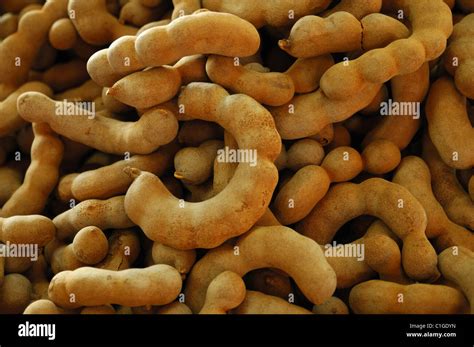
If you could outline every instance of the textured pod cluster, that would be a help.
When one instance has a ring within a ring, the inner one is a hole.
[[[474,18],[472,1],[416,0],[270,0],[115,0],[6,0],[0,2],[0,313],[51,314],[446,314],[474,313],[474,290]]]

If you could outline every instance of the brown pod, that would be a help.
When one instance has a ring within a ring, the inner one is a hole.
[[[349,299],[351,309],[357,314],[455,314],[466,313],[469,309],[469,304],[461,291],[454,288],[442,285],[422,284],[420,283],[408,285],[403,285],[385,281],[377,280],[372,280],[357,285],[352,288]]]

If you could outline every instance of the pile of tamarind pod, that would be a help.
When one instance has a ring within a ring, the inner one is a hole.
[[[0,313],[63,314],[474,314],[474,0],[273,0],[1,0],[0,13]]]

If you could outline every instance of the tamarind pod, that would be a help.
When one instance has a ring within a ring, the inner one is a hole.
[[[230,238],[244,233],[263,215],[268,205],[277,180],[277,170],[273,162],[280,151],[281,141],[275,128],[271,115],[259,104],[251,98],[240,94],[231,96],[220,86],[204,83],[191,83],[180,93],[179,102],[186,111],[186,116],[219,123],[235,137],[240,149],[254,150],[258,157],[255,163],[239,163],[234,175],[222,192],[211,199],[197,203],[185,203],[184,208],[180,208],[180,201],[169,193],[157,176],[131,168],[128,173],[135,179],[126,194],[125,205],[128,216],[139,225],[150,239],[178,249],[213,248]],[[207,99],[208,103],[202,103],[203,97]],[[195,218],[196,213],[200,215],[199,219]],[[155,203],[156,199],[160,201],[159,205]]]
[[[316,206],[305,219],[298,223],[296,230],[322,244],[330,243],[338,229],[346,222],[358,216],[366,214],[376,216],[386,223],[389,228],[403,241],[402,257],[404,270],[409,277],[417,280],[434,281],[439,275],[436,265],[436,253],[426,237],[425,232],[427,221],[426,214],[422,206],[406,188],[379,178],[371,178],[359,184],[344,183],[333,186],[326,195]]]
[[[128,228],[135,225],[126,215],[124,209],[124,196],[117,196],[106,200],[91,199],[82,202],[70,209],[55,217],[53,222],[57,229],[57,238],[61,240],[72,240],[76,233],[83,228],[92,225],[102,229]]]
[[[466,98],[460,93],[457,90],[453,80],[448,77],[442,77],[432,84],[430,90],[426,105],[426,114],[428,122],[428,129],[430,137],[440,156],[445,163],[450,166],[457,169],[467,169],[474,166],[474,130],[469,119],[466,109]]]
[[[230,271],[224,271],[211,281],[207,290],[205,302],[199,314],[224,314],[240,305],[244,300],[246,296],[245,284],[239,275]]]
[[[56,275],[51,281],[49,289],[49,297],[56,305],[66,308],[76,308],[82,306],[97,306],[109,304],[116,304],[135,307],[149,305],[162,305],[172,302],[178,295],[181,289],[181,278],[177,270],[167,265],[155,265],[150,267],[141,269],[131,269],[116,271],[85,267],[72,271],[64,271]],[[69,300],[71,294],[75,296],[75,302]]]
[[[443,251],[439,256],[439,262],[440,270],[444,277],[458,285],[465,295],[469,302],[471,307],[470,314],[474,312],[473,302],[474,304],[474,284],[473,282],[474,256],[473,252],[462,247],[452,247]]]
[[[431,172],[431,182],[434,194],[448,216],[453,222],[474,231],[474,206],[473,202],[458,181],[456,175],[455,170],[444,163],[438,153],[427,134],[426,133],[423,142],[423,158],[426,162]]]
[[[469,305],[462,292],[454,288],[442,285],[424,284],[419,283],[407,285],[403,285],[385,281],[377,280],[372,280],[357,285],[352,289],[349,298],[349,303],[352,310],[357,314],[444,314],[465,313],[468,309]],[[401,297],[403,300],[397,299]]]
[[[472,87],[474,75],[474,45],[472,41],[474,36],[473,26],[474,22],[474,15],[471,13],[460,20],[454,27],[453,33],[450,38],[449,43],[444,56],[444,66],[450,75],[453,76],[457,89],[465,96],[471,99],[474,99],[474,87]],[[470,4],[471,8],[474,6]]]
[[[106,0],[83,1],[79,0],[70,0],[68,3],[68,11],[75,15],[70,17],[80,36],[86,43],[93,45],[99,46],[107,44],[124,35],[133,35],[136,33],[137,29],[133,27],[120,24],[118,19],[108,12],[106,4]]]
[[[274,118],[279,132],[283,139],[294,139],[314,135],[330,123],[338,122],[346,119],[359,110],[367,106],[379,91],[382,84],[397,75],[402,75],[416,71],[426,62],[439,57],[445,49],[447,37],[451,34],[452,29],[451,14],[449,7],[440,0],[430,1],[402,2],[400,9],[410,14],[410,19],[413,29],[412,35],[405,39],[396,40],[385,47],[367,52],[355,60],[339,63],[328,69],[321,79],[320,84],[320,89],[313,93],[297,96],[288,104],[270,109]],[[434,12],[426,12],[428,8]],[[436,16],[431,15],[436,12]]]
[[[57,184],[59,176],[59,167],[61,163],[64,149],[63,143],[47,124],[43,123],[33,123],[33,130],[35,137],[31,149],[31,162],[24,179],[23,183],[3,206],[0,212],[1,217],[7,217],[15,215],[26,215],[39,214],[44,210],[49,196]]]
[[[0,137],[3,137],[16,131],[23,127],[26,123],[19,115],[17,111],[17,101],[20,95],[26,92],[31,91],[40,92],[50,97],[54,94],[51,88],[42,82],[33,81],[35,82],[27,82],[12,93],[4,100],[0,102]]]
[[[0,216],[0,241],[4,243],[9,242],[13,244],[38,244],[38,247],[43,247],[54,238],[56,231],[55,225],[53,223],[49,218],[38,215],[31,215],[27,216],[14,216],[5,218]]]
[[[321,303],[331,296],[336,286],[336,276],[324,257],[319,245],[289,228],[281,226],[273,226],[271,227],[260,227],[254,228],[239,239],[234,246],[226,244],[210,251],[195,264],[189,275],[185,289],[186,301],[193,312],[198,312],[204,303],[206,292],[210,282],[218,275],[224,271],[228,270],[243,276],[250,271],[257,269],[270,267],[282,270],[294,279],[306,297],[313,303]],[[305,257],[298,256],[298,252],[304,252]],[[239,256],[234,255],[234,250],[238,250]],[[299,271],[303,267],[307,271]]]
[[[436,238],[438,246],[442,246],[441,250],[448,247],[457,245],[465,247],[474,251],[474,236],[471,232],[452,222],[448,218],[440,203],[436,200],[431,187],[431,175],[428,166],[422,159],[414,156],[407,156],[402,161],[393,178],[393,182],[404,186],[412,193],[423,206],[427,215],[427,221],[426,234],[428,238]]]
[[[24,15],[19,22],[18,31],[8,37],[0,43],[0,61],[4,62],[0,65],[0,100],[3,100],[14,89],[27,81],[29,71],[42,45],[46,42],[51,25],[58,19],[67,17],[67,0],[48,0],[41,9],[32,11]]]
[[[179,147],[172,143],[162,147],[152,154],[146,155],[137,155],[133,156],[128,159],[118,161],[110,165],[104,166],[94,170],[91,170],[80,173],[73,177],[70,187],[71,195],[80,201],[91,199],[105,199],[125,193],[132,182],[131,178],[123,173],[124,168],[131,165],[140,169],[149,171],[159,176],[163,175],[167,168],[171,167],[172,161],[172,157]],[[106,177],[105,181],[102,179]]]
[[[379,124],[364,137],[363,146],[367,146],[372,142],[378,139],[388,140],[393,143],[401,150],[406,148],[419,128],[421,115],[406,114],[408,115],[389,116],[385,116]],[[408,74],[394,77],[391,82],[393,101],[399,103],[408,102],[421,104],[428,92],[429,86],[429,67],[426,62],[415,72]]]
[[[249,23],[232,14],[204,11],[188,16],[184,16],[176,19],[166,26],[152,28],[140,34],[136,39],[135,48],[141,61],[148,66],[160,66],[173,63],[185,56],[197,54],[215,54],[234,57],[243,57],[252,55],[258,50],[260,43],[260,38],[256,29]],[[209,28],[214,28],[210,32]]]
[[[105,152],[122,155],[126,153],[147,154],[152,152],[160,146],[171,142],[177,134],[178,128],[176,117],[170,112],[162,108],[154,108],[147,111],[137,122],[124,122],[106,117],[104,112],[92,113],[75,104],[68,104],[67,115],[57,111],[60,104],[42,94],[34,92],[23,93],[18,100],[18,109],[21,116],[28,121],[48,123],[55,132],[68,138]],[[102,137],[106,137],[109,141],[103,141]],[[157,136],[157,132],[160,132],[162,136]],[[69,113],[69,106],[73,107]],[[162,129],[163,131],[158,131],[157,127]]]

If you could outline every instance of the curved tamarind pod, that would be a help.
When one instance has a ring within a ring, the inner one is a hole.
[[[31,163],[26,172],[23,184],[18,188],[0,210],[0,216],[5,217],[16,215],[25,215],[40,214],[45,208],[49,195],[55,187],[59,178],[59,167],[62,160],[64,148],[63,143],[47,124],[43,123],[33,123],[33,130],[35,137],[31,149]]]
[[[337,278],[337,288],[349,288],[357,284],[368,280],[374,277],[378,273],[379,278],[399,283],[409,283],[410,281],[406,276],[402,267],[401,252],[396,238],[383,222],[377,220],[368,228],[366,234],[361,238],[343,246],[342,244],[336,245],[327,244],[321,246],[328,262],[335,271]],[[350,250],[350,254],[345,253],[338,255],[339,248],[346,247]]]
[[[244,301],[239,306],[232,311],[232,313],[237,314],[286,314],[284,315],[293,314],[311,314],[311,311],[299,306],[289,303],[288,301],[275,296],[269,295],[255,291],[247,290]]]
[[[178,128],[176,117],[170,112],[164,109],[157,108],[147,111],[137,122],[123,122],[110,118],[104,117],[100,111],[96,114],[73,103],[64,107],[63,103],[56,102],[42,94],[34,92],[23,93],[18,100],[18,110],[23,119],[33,122],[47,122],[55,132],[75,141],[79,142],[105,152],[122,155],[126,153],[147,154],[152,152],[159,147],[172,141],[177,134]],[[158,137],[157,132],[162,133]],[[109,140],[103,141],[104,137]]]
[[[197,203],[184,203],[172,196],[159,179],[152,174],[133,169],[128,170],[134,180],[126,194],[125,206],[128,216],[139,225],[150,239],[178,249],[211,248],[218,246],[228,239],[241,234],[248,230],[264,213],[270,202],[271,196],[277,182],[278,171],[273,163],[280,151],[281,141],[271,116],[264,108],[250,97],[243,95],[230,95],[221,87],[213,84],[199,83],[190,83],[180,94],[179,103],[189,117],[216,122],[222,126],[235,137],[240,149],[257,155],[256,160],[251,162],[240,162],[233,177],[223,191],[211,199]],[[223,161],[229,161],[223,152]],[[202,103],[204,96],[209,102]],[[161,204],[154,204],[157,198]],[[196,214],[201,215],[199,219],[195,218]]]
[[[243,57],[252,55],[257,52],[260,44],[260,38],[256,29],[249,23],[231,14],[205,11],[178,18],[165,26],[152,28],[140,34],[136,39],[135,48],[140,60],[148,66],[160,66],[173,63],[185,56],[197,54],[215,54],[236,57]],[[209,28],[214,28],[210,32]]]
[[[444,66],[451,76],[453,76],[457,89],[465,96],[471,99],[474,99],[474,89],[473,85],[474,81],[474,46],[473,42],[474,36],[474,14],[470,14],[465,17],[459,22],[454,27],[453,33],[449,39],[449,43],[444,56]]]
[[[466,99],[462,94],[457,91],[453,80],[448,77],[442,77],[432,84],[426,105],[426,115],[428,122],[428,128],[430,137],[440,156],[445,163],[450,166],[457,169],[467,169],[474,166],[474,130],[469,119],[466,108]]]
[[[277,27],[287,26],[299,18],[312,14],[320,12],[327,8],[330,4],[330,0],[317,0],[301,1],[287,0],[258,2],[258,4],[251,0],[241,0],[238,4],[231,0],[204,0],[201,7],[214,11],[231,13],[242,18],[251,23],[257,28],[267,25]]]
[[[134,35],[138,29],[133,27],[120,24],[118,19],[108,12],[106,5],[106,0],[86,1],[86,2],[79,0],[70,0],[68,3],[68,13],[74,13],[70,17],[80,36],[86,43],[93,45],[99,46],[107,44],[124,35]]]
[[[246,294],[245,284],[239,275],[230,271],[224,271],[214,278],[211,282],[208,287],[204,304],[199,314],[224,314],[240,305],[244,301]]]
[[[117,81],[108,89],[107,94],[112,96],[119,101],[123,103],[139,109],[146,109],[163,103],[172,99],[178,92],[181,86],[193,82],[206,81],[208,80],[205,69],[205,57],[201,55],[196,55],[189,57],[185,57],[179,60],[173,67],[167,66],[158,67],[136,72],[124,77]],[[140,93],[136,92],[144,85],[148,86]]]
[[[436,253],[426,237],[425,230],[427,221],[426,214],[422,206],[407,189],[399,185],[377,178],[371,178],[359,184],[344,183],[333,186],[326,195],[316,206],[305,219],[297,225],[296,230],[322,244],[330,243],[338,229],[349,220],[361,215],[367,214],[376,216],[386,223],[389,228],[403,241],[402,255],[404,270],[410,278],[426,281],[435,280],[438,276]]]
[[[407,285],[378,280],[372,280],[357,285],[352,289],[349,298],[349,303],[352,310],[357,314],[452,314],[467,313],[469,305],[462,292],[454,288],[442,285],[424,284],[419,283]]]
[[[353,51],[361,49],[362,26],[357,18],[347,12],[337,12],[324,19],[317,16],[306,16],[298,20],[292,28],[288,39],[278,41],[279,47],[291,55],[298,58],[305,58],[319,56],[325,54],[332,53]]]
[[[91,199],[106,199],[117,195],[124,194],[132,182],[131,178],[123,173],[123,169],[130,165],[139,169],[147,171],[161,177],[172,164],[173,156],[179,148],[175,143],[171,143],[162,147],[152,154],[146,155],[134,155],[129,159],[121,160],[109,165],[77,174],[73,177],[64,176],[66,180],[71,180],[70,187],[68,195],[80,201]],[[65,193],[65,189],[63,189],[63,194]],[[63,180],[62,178],[60,184]]]
[[[281,226],[273,226],[271,227],[258,227],[253,229],[240,238],[234,246],[226,244],[210,251],[194,265],[188,278],[185,290],[186,302],[194,312],[198,312],[203,306],[207,289],[212,280],[218,275],[226,270],[232,271],[241,276],[255,269],[271,267],[282,270],[294,279],[305,296],[313,303],[321,303],[331,296],[336,286],[336,275],[325,259],[319,245],[289,228]],[[299,252],[304,252],[305,257],[298,256]],[[237,257],[234,253],[235,249],[240,253]],[[304,267],[306,271],[299,271]]]
[[[57,229],[57,238],[61,240],[72,240],[78,231],[87,226],[95,226],[103,230],[107,229],[128,228],[134,226],[133,222],[126,216],[124,209],[124,196],[118,196],[105,200],[97,200],[93,199],[84,201],[72,208],[55,217],[53,222]]]
[[[474,285],[473,281],[474,277],[474,253],[471,251],[462,247],[452,247],[443,251],[438,257],[440,270],[444,277],[458,285],[468,299],[471,308],[470,312],[474,314]]]
[[[219,84],[235,93],[242,93],[250,96],[260,103],[272,106],[277,106],[282,105],[291,100],[295,92],[295,88],[291,77],[283,73],[273,72],[259,72],[252,70],[245,66],[241,66],[234,58],[213,55],[208,58],[206,65],[206,70],[211,80],[215,83]]]
[[[67,17],[67,6],[68,0],[48,0],[41,9],[29,12],[22,17],[19,22],[18,31],[8,37],[0,43],[0,61],[2,61],[0,68],[0,100],[2,100],[19,86],[27,81],[29,72],[38,52],[47,39],[49,30],[52,24],[58,19]]]
[[[381,85],[395,76],[415,72],[426,62],[434,59],[441,55],[444,50],[447,38],[452,30],[451,13],[449,7],[441,0],[430,1],[422,0],[414,2],[403,2],[401,8],[404,12],[409,13],[413,30],[412,35],[408,38],[395,41],[383,48],[369,51],[354,60],[337,64],[328,69],[321,79],[320,84],[320,89],[313,93],[297,96],[288,104],[270,109],[275,119],[278,131],[283,139],[294,139],[314,135],[329,124],[345,120],[359,110],[367,106],[380,90]],[[428,13],[428,7],[432,12]]]
[[[471,232],[452,222],[448,218],[440,203],[436,200],[431,187],[431,176],[429,168],[422,159],[414,156],[407,156],[402,161],[393,178],[393,182],[401,185],[408,189],[417,199],[423,206],[427,215],[427,221],[426,234],[428,238],[436,238],[437,249],[442,250],[451,246],[462,246],[474,251],[474,236]]]
[[[213,55],[207,59],[206,70],[209,77],[213,82],[222,86],[236,93],[242,93],[250,96],[261,103],[272,106],[277,106],[282,105],[290,101],[296,92],[301,93],[305,93],[313,91],[318,88],[320,78],[327,69],[334,64],[331,55],[325,55],[318,57],[297,59],[287,71],[283,73],[278,72],[258,71],[254,69],[248,64],[244,66],[236,58]]]
[[[301,19],[293,26],[288,39],[279,41],[279,47],[294,57],[314,57],[329,53],[356,51],[367,51],[378,48],[382,48],[394,41],[408,37],[410,33],[406,26],[396,19],[382,14],[376,13],[371,14],[360,20],[348,12],[333,12],[329,17],[325,18],[316,16],[308,16]]]
[[[379,274],[379,278],[383,280],[404,284],[413,282],[406,275],[403,269],[402,262],[402,254],[400,250],[398,237],[380,220],[377,220],[371,224],[363,238],[365,246],[365,261],[370,268]]]
[[[51,97],[53,93],[52,89],[47,85],[41,82],[27,82],[12,93],[4,100],[0,102],[0,137],[3,137],[9,134],[13,133],[25,125],[27,123],[18,115],[17,108],[17,100],[21,94],[31,91],[39,92]]]
[[[421,111],[418,107],[424,99],[429,89],[429,67],[427,62],[414,72],[409,74],[394,77],[391,81],[391,86],[394,103],[395,101],[399,107],[405,103],[409,103],[403,114],[392,116],[388,115],[383,117],[382,121],[366,135],[362,143],[364,149],[364,156],[367,163],[371,163],[372,168],[366,171],[376,174],[382,174],[393,170],[400,163],[400,151],[406,148],[418,130],[420,126]],[[378,149],[377,140],[385,141],[385,145]],[[388,158],[387,153],[391,152],[392,153]]]
[[[323,16],[328,16],[334,13],[342,11],[349,12],[358,19],[362,19],[368,15],[372,13],[380,12],[382,5],[382,0],[360,0],[356,1],[346,0],[341,0],[341,2],[331,9],[323,13]]]
[[[440,157],[436,149],[426,134],[423,140],[423,158],[429,167],[431,174],[431,182],[434,194],[449,218],[454,222],[471,230],[474,230],[474,204],[459,182],[456,176],[455,170],[444,163]]]

